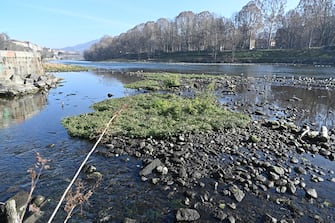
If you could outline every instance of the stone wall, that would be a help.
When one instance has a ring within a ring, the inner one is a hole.
[[[60,80],[54,76],[50,74],[45,74],[42,64],[41,57],[39,53],[32,52],[14,51],[0,51],[0,97],[15,96],[20,96],[28,94],[35,93],[39,91],[44,91],[48,90],[56,85]]]
[[[0,81],[3,80],[7,80],[13,77],[14,76],[12,75],[19,76],[24,79],[27,75],[40,75],[44,74],[44,72],[41,61],[41,56],[37,53],[30,52],[14,51],[0,51]]]

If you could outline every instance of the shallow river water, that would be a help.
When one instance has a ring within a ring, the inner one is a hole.
[[[335,74],[335,69],[327,67],[307,67],[276,65],[215,65],[193,64],[127,63],[95,63],[66,61],[65,63],[77,64],[95,67],[103,72],[68,72],[55,75],[65,79],[56,89],[52,89],[47,95],[39,94],[12,100],[0,99],[0,202],[3,202],[21,189],[28,190],[30,181],[26,170],[35,163],[35,152],[39,152],[44,158],[50,159],[51,170],[44,171],[35,193],[43,195],[50,199],[45,215],[41,222],[45,222],[65,188],[88,151],[94,145],[90,142],[69,137],[60,122],[62,118],[91,111],[89,107],[92,103],[107,99],[107,94],[111,93],[116,97],[122,97],[135,92],[124,88],[123,84],[133,80],[123,77],[118,71],[171,71],[187,73],[209,73],[235,75],[250,77],[260,77],[268,75],[284,76],[288,77],[305,75],[316,78],[332,78]],[[127,217],[136,219],[146,222],[173,222],[175,201],[166,199],[166,194],[158,188],[147,182],[141,182],[138,172],[141,167],[141,162],[132,157],[122,156],[111,159],[95,155],[89,160],[104,176],[101,185],[90,200],[91,206],[84,209],[83,218],[76,214],[73,222],[91,222],[109,213],[111,222],[119,222]],[[258,104],[270,118],[279,118],[285,116],[284,109],[293,102],[288,100],[294,96],[302,100],[294,102],[295,106],[305,112],[293,119],[299,124],[309,123],[317,128],[322,125],[326,125],[330,128],[335,128],[335,107],[334,92],[325,90],[311,90],[285,86],[269,86],[266,82],[258,83],[254,82],[251,86],[246,86],[238,89],[238,94],[222,96],[220,101],[233,107],[238,100],[240,110],[249,110],[248,104]],[[326,167],[335,170],[334,163],[326,160],[321,157],[317,157],[319,163],[323,163]],[[62,222],[66,214],[62,211],[57,216],[55,222]],[[335,197],[335,193],[328,184],[327,191],[331,197]],[[251,87],[260,90],[255,93],[250,93]]]

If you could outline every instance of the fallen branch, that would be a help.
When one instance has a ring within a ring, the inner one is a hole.
[[[42,173],[43,169],[47,169],[51,168],[46,164],[50,161],[46,159],[43,159],[39,153],[37,151],[36,153],[36,162],[34,167],[29,169],[28,172],[30,173],[31,181],[31,186],[30,190],[26,203],[25,207],[26,207],[23,211],[20,217],[20,222],[24,222],[23,221],[27,207],[28,207],[30,202],[31,202],[32,196],[38,182]]]

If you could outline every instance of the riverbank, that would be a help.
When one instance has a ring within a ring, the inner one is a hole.
[[[14,74],[11,78],[4,80],[2,80],[0,84],[0,97],[12,98],[13,97],[22,96],[30,94],[34,94],[38,92],[47,92],[52,88],[56,87],[57,85],[61,80],[61,79],[55,77],[54,75],[50,74],[37,75],[35,74],[29,74],[24,77],[18,76],[14,76]]]
[[[149,53],[135,54],[128,54],[113,58],[110,60],[121,61],[145,61],[162,62],[173,63],[177,62],[196,63],[252,63],[256,64],[257,63],[261,64],[265,63],[270,64],[299,64],[312,65],[335,66],[335,50],[332,48],[313,48],[311,49],[303,49],[299,50],[285,49],[263,49],[251,50],[229,51],[203,51],[181,52],[171,52],[167,53],[159,52],[148,54]]]
[[[71,65],[55,63],[43,63],[43,67],[45,72],[74,72],[87,71],[90,69],[87,67],[75,65]]]
[[[111,135],[105,139],[105,149],[99,149],[98,154],[112,159],[121,155],[130,155],[142,160],[143,164],[139,173],[143,181],[148,181],[168,193],[167,199],[180,199],[173,212],[177,221],[185,221],[203,219],[214,221],[249,222],[282,220],[288,222],[307,222],[322,221],[329,222],[334,221],[334,201],[323,188],[331,188],[335,181],[334,169],[331,165],[335,158],[335,131],[323,127],[321,131],[312,131],[310,127],[296,126],[289,118],[276,121],[261,120],[251,122],[245,127],[225,128],[215,131],[199,133],[179,133],[162,138],[148,137],[143,138],[124,136]],[[296,85],[305,88],[324,88],[333,89],[332,82],[321,80],[300,79],[270,78],[272,84]],[[180,94],[186,90],[205,89],[207,85],[213,82],[212,78],[207,79],[203,77],[194,79],[191,84],[181,80],[167,81],[163,78],[159,78],[164,82],[173,83],[174,92]],[[239,85],[247,84],[248,80],[240,77],[217,77],[214,82],[219,82],[217,91],[234,94]],[[145,83],[141,81],[141,85],[132,85],[141,92],[151,90],[145,87]],[[111,214],[106,211],[99,219],[106,219]],[[298,115],[297,111],[288,109],[286,113]],[[131,75],[138,75],[146,79],[145,74],[137,73]],[[260,109],[255,114],[264,117]],[[325,162],[329,162],[329,166],[324,166]],[[108,105],[103,108],[108,110]],[[157,84],[155,86],[167,86]],[[186,220],[183,216],[189,216]]]
[[[52,73],[59,72],[73,72],[88,71],[89,68],[82,66],[70,65],[51,63],[42,63],[43,70],[43,74],[25,74],[27,75],[14,74],[10,77],[1,81],[0,86],[0,97],[11,97],[22,96],[30,94],[34,94],[38,92],[48,92],[51,88],[55,88],[59,82],[60,83],[61,79],[55,77]]]

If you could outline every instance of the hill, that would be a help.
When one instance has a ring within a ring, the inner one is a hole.
[[[68,51],[72,51],[81,53],[88,49],[94,44],[100,41],[98,40],[94,40],[84,43],[79,44],[72,46],[65,47],[60,50]]]

